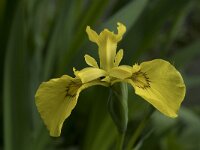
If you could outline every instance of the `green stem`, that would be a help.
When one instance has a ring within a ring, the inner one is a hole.
[[[135,144],[138,138],[141,134],[141,133],[150,119],[150,115],[151,116],[155,109],[152,107],[151,107],[149,111],[147,113],[143,119],[139,124],[133,135],[130,139],[128,143],[127,150],[132,150],[132,148]]]
[[[123,150],[123,145],[124,141],[125,133],[119,133],[118,136],[119,134],[117,141],[117,150]]]

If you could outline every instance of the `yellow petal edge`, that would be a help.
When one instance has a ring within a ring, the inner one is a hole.
[[[61,129],[66,118],[68,118],[73,110],[77,103],[77,100],[81,91],[91,86],[97,85],[101,85],[106,86],[103,82],[95,81],[94,81],[90,83],[82,84],[80,80],[80,79],[69,77],[71,76],[64,75],[60,78],[52,79],[47,82],[43,82],[39,87],[36,93],[35,98],[35,102],[38,110],[45,124],[50,132],[50,135],[56,137],[60,136],[61,132]]]
[[[185,95],[186,89],[184,82],[181,75],[176,69],[175,67],[168,62],[164,60],[160,59],[155,59],[155,60],[144,62],[140,64],[140,72],[145,74],[149,82],[149,87],[142,88],[137,86],[137,81],[143,82],[141,78],[136,79],[135,83],[134,81],[129,79],[128,82],[134,87],[135,91],[135,93],[143,98],[151,104],[162,113],[167,116],[172,118],[177,117],[177,114]],[[135,70],[134,67],[133,65],[133,70]]]

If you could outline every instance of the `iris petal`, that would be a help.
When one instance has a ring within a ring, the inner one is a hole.
[[[128,78],[132,76],[132,67],[125,65],[121,65],[123,66],[114,67],[110,70],[109,75],[112,77],[123,80],[124,79]]]
[[[97,44],[98,46],[99,40],[99,36],[95,31],[90,28],[90,26],[87,26],[86,31],[88,35],[90,41],[91,41]]]
[[[118,25],[117,30],[118,28],[118,34],[116,36],[116,40],[119,41],[121,40],[123,36],[126,31],[126,27],[121,23],[118,22],[117,25]]]
[[[104,29],[99,35],[88,26],[86,30],[87,33],[90,40],[90,41],[95,42],[98,46],[98,50],[100,61],[100,68],[104,69],[104,70],[108,71],[113,67],[115,66],[114,62],[115,60],[117,45],[117,43],[121,40],[123,36],[126,31],[126,27],[122,24],[121,23],[117,23],[118,27],[117,26],[118,32],[116,35],[115,33],[108,30],[109,29]],[[122,58],[120,59],[118,59],[118,65]],[[121,52],[120,50],[120,54],[122,54]]]
[[[117,53],[115,57],[114,65],[115,67],[119,66],[120,63],[123,57],[123,49],[120,49]]]
[[[50,132],[51,137],[52,136],[58,136],[60,135],[62,126],[65,119],[68,118],[76,104],[78,96],[79,96],[81,84],[80,80],[74,79],[69,76],[65,75],[60,78],[52,79],[51,80],[47,82],[43,82],[38,89],[35,96],[37,108],[43,120]]]
[[[168,62],[161,59],[157,59],[150,61],[141,63],[140,67],[141,67],[140,73],[144,74],[137,77],[136,75],[135,80],[126,80],[130,83],[131,83],[135,90],[135,93],[143,98],[150,103],[161,112],[167,116],[172,117],[176,117],[181,103],[183,100],[185,95],[185,91],[186,91],[184,82],[179,72]],[[137,80],[140,84],[136,83]]]
[[[89,66],[99,68],[99,67],[96,60],[92,57],[88,55],[85,55],[85,60],[86,62]]]
[[[77,100],[81,91],[89,87],[96,85],[108,86],[108,85],[100,81],[96,81],[84,84],[81,83],[80,79],[69,77],[71,76],[64,75],[60,78],[52,79],[47,82],[43,82],[38,89],[35,96],[35,102],[38,110],[45,124],[50,132],[50,135],[56,137],[60,136],[61,132],[61,129],[65,120],[69,117],[72,111],[76,105],[77,104]]]

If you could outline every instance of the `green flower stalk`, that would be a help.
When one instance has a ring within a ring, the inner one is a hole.
[[[131,66],[125,65],[119,65],[123,57],[123,50],[121,49],[117,52],[117,44],[122,38],[127,28],[122,24],[118,22],[118,33],[116,34],[105,28],[99,35],[88,26],[86,31],[90,40],[98,45],[98,51],[100,62],[100,66],[94,58],[88,55],[85,55],[85,61],[90,66],[78,71],[74,69],[75,78],[64,74],[62,77],[50,80],[41,84],[38,89],[35,96],[35,100],[37,108],[41,116],[49,131],[51,136],[60,136],[63,123],[70,115],[76,104],[81,91],[89,87],[96,85],[100,85],[108,87],[113,85],[119,82],[128,83],[135,89],[135,93],[151,104],[158,110],[165,115],[172,118],[176,117],[181,104],[184,98],[186,89],[181,74],[167,61],[160,59],[156,59]],[[116,117],[117,114],[111,114],[116,116],[115,122],[117,122],[118,117]],[[113,113],[117,113],[114,106]],[[112,102],[113,105],[116,102]],[[126,109],[124,113],[126,114]]]
[[[110,113],[112,118],[116,125],[120,134],[124,134],[126,131],[127,126],[128,122],[128,91],[127,84],[125,83],[117,83],[111,86],[110,94],[108,102],[108,109]]]

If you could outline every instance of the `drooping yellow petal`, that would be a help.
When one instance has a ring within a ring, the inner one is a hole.
[[[97,79],[101,77],[105,77],[107,74],[108,73],[104,70],[98,68],[88,67],[86,68],[85,68],[79,71],[76,71],[75,75],[79,78],[81,79],[82,83],[86,83]]]
[[[89,66],[99,68],[99,67],[95,59],[92,57],[88,55],[85,55],[85,60],[86,62]]]
[[[100,81],[96,81],[84,84],[81,83],[80,79],[71,77],[66,75],[65,75],[60,78],[52,79],[51,80],[47,82],[43,82],[39,87],[36,93],[35,98],[35,102],[38,110],[45,124],[50,132],[50,135],[55,137],[60,136],[61,132],[61,129],[65,120],[66,119],[70,116],[71,112],[74,108],[76,106],[77,100],[81,91],[89,87],[96,85],[109,86],[105,83]]]
[[[181,103],[183,100],[185,95],[185,91],[186,91],[184,82],[179,72],[168,62],[161,59],[155,59],[155,60],[144,62],[138,67],[136,64],[135,69],[133,66],[133,70],[138,70],[139,67],[141,69],[137,72],[133,73],[133,75],[131,79],[127,80],[130,84],[131,83],[135,90],[135,93],[143,98],[150,103],[161,112],[167,116],[172,117],[176,117]]]
[[[120,49],[117,53],[115,57],[114,63],[114,67],[120,66],[119,65],[123,57],[123,49]]]
[[[68,118],[75,106],[80,92],[80,88],[82,84],[80,80],[72,78],[69,76],[65,75],[60,78],[54,79],[52,79],[47,82],[43,82],[39,87],[36,93],[35,98],[35,102],[38,110],[45,124],[49,130],[51,136],[58,136],[60,135],[62,126],[65,119]]]

